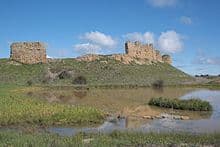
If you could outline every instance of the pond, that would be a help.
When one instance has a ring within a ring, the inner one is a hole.
[[[61,87],[53,89],[42,89],[38,91],[37,96],[43,98],[50,102],[56,102],[72,104],[76,105],[80,105],[93,106],[101,109],[110,115],[111,117],[107,119],[104,123],[98,126],[84,127],[51,127],[47,129],[48,132],[53,133],[57,133],[61,135],[73,135],[79,132],[87,132],[85,133],[98,132],[108,133],[115,130],[126,131],[158,132],[175,132],[179,131],[195,133],[207,133],[220,132],[220,91],[218,90],[199,89],[191,88],[165,88],[160,90],[148,88],[126,89],[97,89],[77,90],[73,90],[69,87]],[[147,105],[148,101],[153,97],[158,97],[161,96],[171,98],[179,98],[183,99],[194,98],[199,98],[210,102],[213,107],[213,112],[201,112],[179,111],[171,109],[165,109],[153,107]],[[172,115],[177,116],[187,116],[190,120],[181,120],[173,119]],[[167,117],[156,119],[144,119],[144,116],[149,116],[154,116],[168,116]],[[118,119],[117,120],[117,116],[123,116]]]

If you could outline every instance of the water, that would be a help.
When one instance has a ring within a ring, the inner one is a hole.
[[[167,88],[160,92],[147,88],[148,89],[116,90],[92,90],[88,91],[86,95],[82,98],[74,98],[74,101],[68,99],[68,102],[72,102],[74,104],[81,104],[84,102],[88,105],[94,105],[101,108],[103,107],[109,112],[117,113],[119,110],[123,114],[127,116],[126,118],[118,119],[111,121],[108,120],[99,126],[95,127],[70,128],[56,127],[51,127],[46,130],[52,133],[57,133],[57,134],[70,136],[75,134],[79,132],[94,133],[100,132],[105,133],[111,132],[115,130],[126,131],[156,132],[179,132],[202,133],[209,133],[220,132],[220,91],[214,90],[203,89],[181,88]],[[146,103],[150,98],[155,96],[161,96],[174,98],[179,96],[181,99],[198,98],[208,101],[212,104],[213,108],[213,112],[200,112],[178,111],[167,109],[162,109],[145,105],[142,103]],[[157,119],[143,119],[139,116],[153,114],[157,115],[166,114],[170,115],[177,114],[189,116],[191,120],[176,120],[171,118]],[[97,101],[93,102],[95,98]]]

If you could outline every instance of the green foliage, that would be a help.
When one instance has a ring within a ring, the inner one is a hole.
[[[34,83],[33,82],[32,80],[28,80],[27,83],[28,86],[30,86]]]
[[[219,146],[220,144],[219,139],[220,141],[220,134],[201,134],[197,135],[193,134],[175,133],[164,133],[159,134],[155,133],[142,133],[120,132],[115,132],[108,134],[85,134],[81,133],[77,135],[70,137],[66,137],[55,135],[39,133],[30,134],[7,131],[3,131],[5,132],[0,132],[0,146],[30,146],[35,147],[42,146],[40,147],[57,146],[76,146],[80,147],[87,146],[92,146],[96,147],[97,146],[103,147],[110,146],[108,147],[121,146],[178,146],[182,144],[184,146]]]
[[[63,71],[58,75],[59,79],[67,79],[71,78],[72,75],[67,71],[65,70]]]
[[[152,85],[153,88],[159,89],[164,87],[164,83],[163,80],[156,80]]]
[[[54,85],[72,85],[73,79],[80,75],[86,76],[87,85],[92,86],[101,86],[105,85],[110,86],[135,86],[133,85],[142,86],[151,86],[156,80],[160,79],[164,81],[163,85],[176,85],[184,83],[182,82],[192,81],[193,78],[172,66],[168,64],[162,63],[154,63],[149,65],[127,64],[123,64],[113,59],[103,58],[104,59],[91,62],[80,62],[73,59],[69,59],[55,60],[46,64],[26,65],[18,65],[7,59],[0,59],[0,81],[7,84],[12,83],[20,85],[25,85],[27,80],[32,80],[35,85],[43,84],[42,81],[47,84]],[[59,73],[62,71],[72,71],[72,78],[63,78],[70,75],[62,74],[60,79],[52,80],[44,77],[44,74],[49,70],[53,73]],[[108,61],[104,62],[101,61]]]
[[[9,125],[20,125],[26,124],[49,125],[85,125],[90,124],[99,123],[103,121],[104,117],[103,113],[95,108],[83,106],[77,106],[67,105],[63,104],[49,103],[33,98],[30,99],[26,96],[21,95],[18,91],[23,89],[21,88],[19,89],[13,88],[15,90],[8,90],[12,88],[11,86],[10,88],[6,87],[0,86],[0,126]]]
[[[198,99],[181,100],[179,99],[173,99],[158,97],[160,98],[152,98],[149,102],[148,104],[151,105],[157,106],[159,107],[170,108],[183,110],[200,111],[211,111],[212,109],[212,107],[210,103],[209,102]]]
[[[83,76],[79,76],[75,78],[72,83],[76,85],[83,85],[87,84],[87,81],[85,77]]]

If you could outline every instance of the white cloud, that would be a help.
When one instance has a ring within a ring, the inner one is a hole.
[[[88,43],[81,43],[83,44],[78,44],[74,45],[74,47],[75,51],[79,52],[81,54],[96,54],[100,52],[101,48],[99,45]]]
[[[183,47],[182,36],[174,31],[172,29],[171,31],[163,32],[161,34],[158,40],[158,45],[160,49],[161,50],[165,52],[175,53],[176,52],[181,51],[181,50]]]
[[[48,55],[47,54],[46,58],[52,59],[54,57],[52,57]]]
[[[203,51],[205,50],[199,49],[197,54],[193,62],[193,63],[197,64],[208,65],[220,65],[220,57],[207,56],[207,54]]]
[[[192,23],[192,19],[191,18],[186,16],[182,16],[180,19],[180,22],[183,24],[187,25],[191,25]]]
[[[199,64],[203,64],[216,65],[220,65],[220,57],[201,57],[197,58],[195,63]]]
[[[154,34],[150,32],[147,32],[143,34],[138,32],[133,32],[135,33],[129,33],[125,35],[124,36],[125,39],[131,41],[139,41],[143,43],[153,43],[153,45],[155,41],[154,38]]]
[[[147,2],[151,5],[155,7],[162,7],[160,8],[164,7],[168,7],[175,6],[176,5],[178,0],[147,0]]]
[[[117,41],[114,39],[109,35],[107,35],[101,32],[95,31],[91,31],[93,32],[87,32],[82,35],[79,39],[83,40],[84,42],[85,43],[77,44],[73,46],[75,50],[76,51],[81,54],[97,54],[102,52],[107,49],[114,49],[117,45]]]
[[[83,39],[93,44],[100,45],[98,46],[109,48],[114,48],[116,46],[117,42],[117,41],[113,39],[110,35],[107,35],[103,33],[96,31],[94,32],[89,32],[85,33],[82,37],[81,35],[81,39]]]

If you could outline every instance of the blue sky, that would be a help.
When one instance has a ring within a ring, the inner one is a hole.
[[[218,36],[220,33],[220,0],[125,0],[49,0],[0,0],[0,58],[9,57],[10,49],[10,43],[17,41],[41,41],[47,43],[47,54],[52,57],[75,57],[87,53],[101,53],[105,54],[116,53],[124,53],[124,43],[127,39],[133,41],[138,40],[144,43],[154,43],[154,46],[162,52],[170,54],[173,58],[173,65],[190,74],[220,74],[220,37]]]

